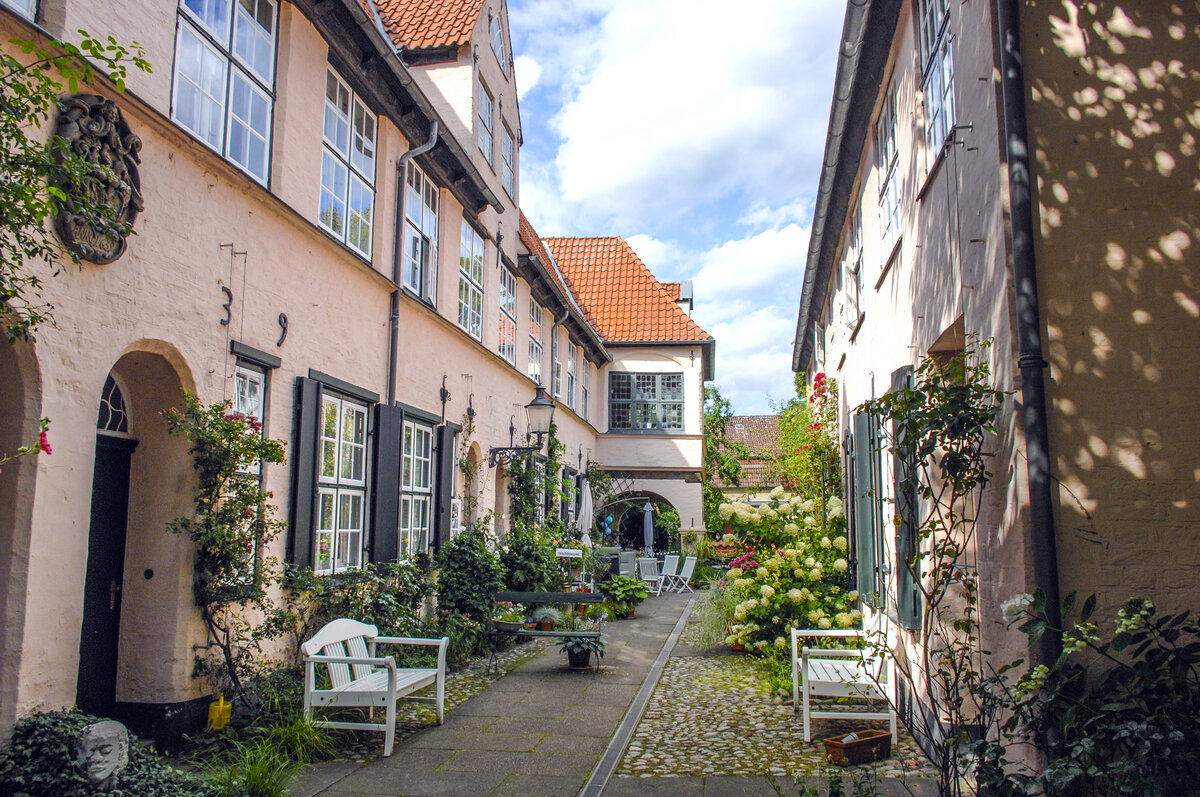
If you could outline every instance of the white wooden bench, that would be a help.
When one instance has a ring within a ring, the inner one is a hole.
[[[897,724],[894,694],[893,665],[890,655],[883,651],[877,651],[869,644],[860,649],[826,649],[801,646],[800,639],[823,637],[855,640],[867,638],[869,632],[861,630],[821,629],[791,629],[791,649],[794,710],[803,711],[803,734],[805,743],[811,741],[811,719],[888,719],[893,742],[896,742]],[[852,698],[881,702],[885,705],[875,710],[843,710],[837,711],[813,710],[811,704],[812,696]]]
[[[396,703],[400,699],[435,703],[438,725],[444,721],[444,699],[448,637],[433,639],[377,636],[377,627],[341,617],[330,622],[302,645],[305,672],[304,695],[304,713],[311,719],[313,707],[369,707],[373,719],[376,706],[386,708],[386,723],[312,720],[315,726],[341,729],[382,731],[385,735],[384,756],[390,756],[394,744]],[[393,656],[376,656],[376,647],[381,644],[428,646],[437,648],[437,666],[426,668],[398,667]],[[316,668],[319,663],[326,667],[330,683],[330,688],[317,688]],[[432,697],[411,697],[411,693],[436,683],[436,695]]]

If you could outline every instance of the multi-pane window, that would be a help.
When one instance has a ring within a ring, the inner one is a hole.
[[[884,257],[888,256],[899,235],[900,215],[897,138],[897,85],[893,85],[887,94],[876,126],[877,166],[881,178],[880,189],[880,223]]]
[[[610,373],[609,408],[609,431],[683,431],[683,374]]]
[[[458,325],[479,341],[482,334],[483,279],[484,240],[464,219],[462,225],[460,252],[460,268],[458,294]]]
[[[925,114],[926,151],[929,162],[936,158],[953,129],[955,118],[953,91],[953,61],[949,20],[949,0],[920,0],[920,22],[922,66],[922,91]]]
[[[590,408],[589,404],[590,396],[590,364],[585,358],[582,369],[581,393],[580,410],[581,417],[585,420],[589,420]]]
[[[576,409],[576,387],[577,365],[577,351],[575,346],[568,341],[567,377],[566,384],[566,389],[567,393],[566,398],[568,407],[572,410]]]
[[[433,302],[436,291],[438,204],[438,189],[415,164],[409,161],[406,181],[405,216],[404,285],[429,302]]]
[[[366,487],[366,473],[367,407],[359,402],[325,393],[322,398],[322,415],[319,435],[320,467],[318,485],[318,512],[315,532],[316,550],[314,569],[317,573],[334,573],[361,566],[365,515]]]
[[[266,183],[271,132],[277,16],[275,0],[181,0],[177,34],[172,118],[261,183]]]
[[[477,141],[479,148],[483,153],[488,163],[493,165],[493,114],[494,102],[492,96],[481,81],[478,85],[478,132]]]
[[[376,138],[376,118],[338,75],[331,69],[327,69],[324,114],[319,220],[321,225],[366,257],[370,257],[373,209]]]
[[[431,426],[413,421],[406,421],[404,425],[401,467],[400,526],[399,555],[402,560],[429,549],[432,512],[432,443],[433,431]]]
[[[543,357],[542,334],[542,309],[532,297],[530,303],[530,324],[528,354],[528,376],[538,384],[542,384],[542,361]]]
[[[505,48],[502,27],[499,15],[497,14],[491,17],[489,25],[489,36],[491,47],[502,70],[506,70],[506,63]]]
[[[261,430],[264,417],[266,375],[263,371],[239,364],[235,367],[232,406],[232,411],[255,421]],[[256,460],[243,471],[257,475],[261,472],[261,463]]]
[[[851,224],[850,235],[843,264],[845,273],[843,282],[846,293],[844,305],[844,321],[852,330],[856,330],[861,314],[861,297],[863,273],[863,251],[861,229],[861,210],[856,210]]]
[[[560,356],[559,337],[557,329],[552,326],[551,337],[552,387],[552,395],[557,399],[561,399],[562,395],[562,365]]]
[[[511,364],[515,364],[516,312],[516,277],[507,267],[501,267],[499,314],[499,338],[498,351],[505,360]]]
[[[502,185],[510,197],[515,195],[515,140],[507,125],[502,125]]]

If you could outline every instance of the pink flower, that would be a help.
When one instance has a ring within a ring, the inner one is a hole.
[[[47,431],[41,431],[39,439],[39,447],[44,453],[48,455],[52,454],[52,450],[48,440]]]

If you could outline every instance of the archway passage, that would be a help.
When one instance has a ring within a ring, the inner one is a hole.
[[[645,550],[644,517],[647,502],[652,505],[653,538],[653,549],[658,555],[678,546],[678,514],[671,503],[658,494],[646,491],[635,491],[622,494],[596,513],[601,523],[610,515],[614,520],[609,526],[611,532],[602,544],[619,545],[626,550]]]
[[[77,704],[84,712],[105,716],[112,712],[116,699],[117,668],[129,500],[131,458],[138,442],[129,435],[128,415],[122,392],[110,373],[104,386],[98,415],[91,509],[77,688]]]

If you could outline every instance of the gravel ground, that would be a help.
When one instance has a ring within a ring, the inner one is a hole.
[[[848,733],[865,725],[886,731],[887,722],[853,721],[815,721],[813,743],[804,744],[800,714],[794,712],[789,701],[772,694],[763,669],[750,655],[722,655],[676,656],[670,659],[617,771],[618,776],[641,777],[731,775],[809,776],[822,774],[827,768],[821,738]],[[873,772],[876,777],[935,776],[934,770],[902,728],[891,759],[848,769],[852,773]],[[681,640],[694,639],[694,622]]]

